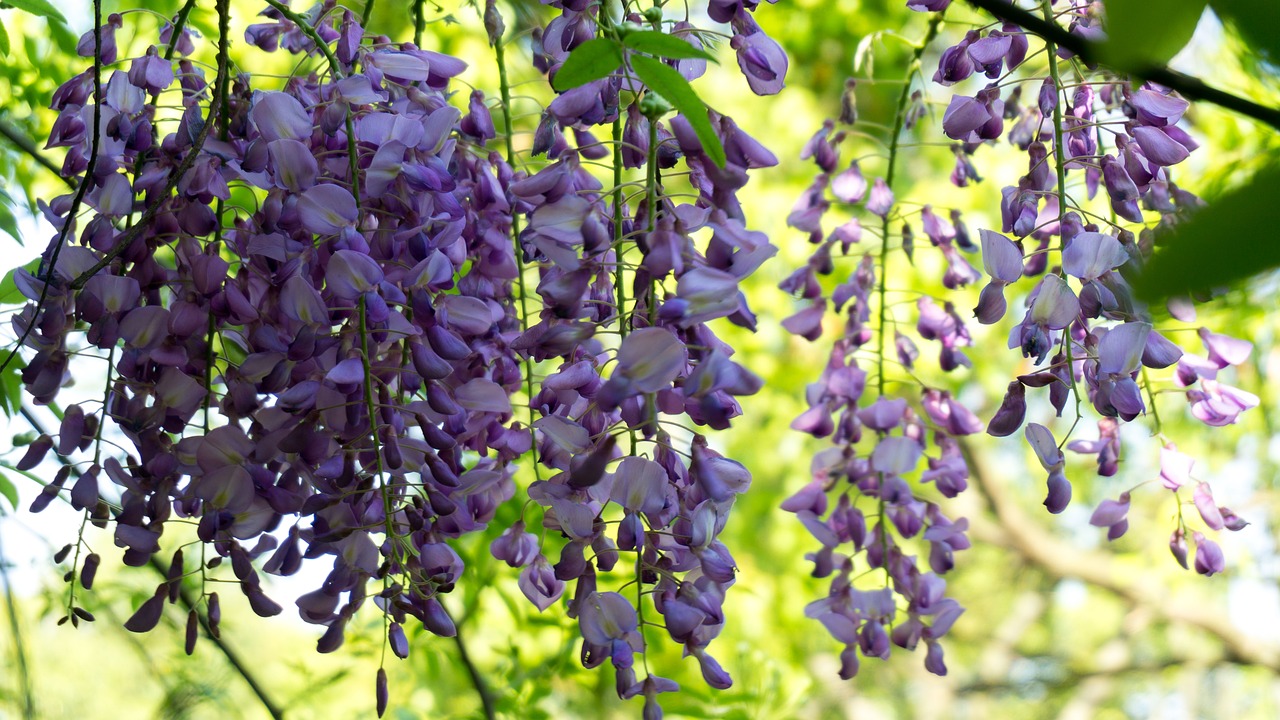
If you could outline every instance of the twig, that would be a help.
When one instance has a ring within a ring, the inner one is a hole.
[[[1153,661],[1141,662],[1133,662],[1119,666],[1111,666],[1077,670],[1066,670],[1057,677],[1017,679],[1010,677],[994,681],[978,681],[963,683],[955,689],[958,694],[966,696],[972,693],[1006,692],[1031,686],[1043,686],[1045,690],[1070,690],[1076,688],[1084,681],[1096,678],[1114,678],[1121,675],[1134,674],[1158,674],[1170,669],[1186,666],[1212,666],[1218,662],[1207,662],[1202,658],[1192,659],[1181,657],[1165,657]],[[1224,660],[1223,664],[1241,664],[1237,661]]]
[[[170,176],[158,197],[160,199],[150,205],[139,219],[137,223],[116,240],[116,244],[92,267],[79,275],[70,285],[70,290],[75,291],[82,289],[85,283],[127,250],[138,237],[147,229],[150,222],[158,213],[164,204],[163,200],[172,193],[186,172],[191,168],[201,151],[210,131],[217,103],[211,99],[210,107],[203,124],[189,151],[181,163]],[[220,34],[218,55],[219,63],[212,98],[218,98],[223,91],[222,86],[228,82],[227,51],[229,39],[225,33]]]
[[[40,165],[56,175],[73,190],[77,188],[77,183],[70,179],[62,176],[60,167],[52,160],[39,151],[34,142],[8,121],[0,117],[0,134],[10,141],[13,145],[36,161]]]
[[[1087,63],[1104,62],[1120,72],[1160,84],[1189,98],[1205,101],[1257,120],[1280,131],[1280,108],[1268,107],[1211,86],[1200,79],[1171,69],[1164,65],[1148,66],[1110,63],[1104,60],[1101,43],[1089,41],[1071,33],[1055,23],[1046,21],[1006,0],[967,0],[970,4],[1001,19],[1009,21],[1073,53]]]
[[[1054,577],[1076,579],[1108,591],[1165,619],[1194,626],[1215,637],[1222,643],[1226,661],[1258,665],[1280,671],[1280,647],[1262,641],[1236,628],[1226,615],[1199,603],[1179,602],[1164,589],[1159,581],[1117,568],[1106,554],[1084,551],[1052,535],[1023,513],[1006,493],[1006,488],[992,478],[968,442],[960,438],[959,443],[972,475],[975,487],[990,507],[998,522],[998,527],[974,525],[975,535],[982,534],[984,541],[1012,550]]]
[[[460,658],[470,677],[481,700],[484,714],[486,720],[496,720],[496,711],[491,693],[486,682],[471,658],[462,636],[461,628],[454,622],[455,630],[454,639],[459,651]],[[442,608],[446,615],[450,615],[448,609],[441,603]]]
[[[282,720],[285,715],[284,710],[277,706],[269,697],[264,687],[257,679],[235,650],[211,632],[206,615],[196,610],[200,601],[192,596],[191,590],[184,586],[179,587],[179,598],[183,606],[190,610],[195,610],[199,622],[207,637],[212,640],[228,661],[254,693],[270,716],[275,720]],[[149,561],[149,566],[167,579],[167,571],[163,564],[153,555]]]
[[[42,278],[41,291],[31,318],[17,340],[14,351],[8,354],[0,364],[0,374],[18,356],[20,350],[36,326],[47,301],[53,275],[62,249],[75,223],[79,208],[93,180],[101,141],[101,108],[103,97],[101,77],[103,64],[101,52],[102,36],[102,23],[101,0],[93,0],[94,24],[92,30],[94,37],[93,72],[94,76],[92,136],[90,143],[90,151],[83,177],[76,188],[71,205],[67,212],[61,229],[41,256],[41,261],[37,276]]]
[[[210,632],[206,616],[198,611],[199,600],[192,597],[188,589],[180,586],[179,598],[183,606],[189,611],[196,610],[199,621],[207,636],[225,657],[254,693],[268,713],[275,720],[284,718],[284,711],[275,704],[266,693],[264,685],[257,679],[241,659],[238,653],[221,638]],[[37,433],[48,434],[40,420],[29,407],[24,404],[20,407],[20,413]],[[147,565],[168,582],[168,570],[153,554]],[[56,455],[58,462],[71,468],[71,476],[78,479],[81,473],[68,459],[60,455]],[[109,506],[113,519],[117,518],[120,510]]]

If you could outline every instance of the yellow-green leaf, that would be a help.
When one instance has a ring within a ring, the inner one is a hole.
[[[660,57],[674,59],[702,59],[717,63],[719,62],[714,56],[702,49],[679,37],[656,31],[634,31],[626,35],[623,41],[626,47],[641,52]]]
[[[702,144],[704,153],[719,167],[724,167],[726,160],[724,148],[709,119],[707,108],[687,80],[674,69],[658,60],[642,56],[634,56],[629,60],[637,76],[647,86],[671,104],[689,123]]]
[[[552,84],[555,90],[562,92],[579,87],[593,81],[606,77],[618,69],[622,62],[622,53],[613,41],[602,38],[597,38],[583,43],[572,51],[554,77]]]

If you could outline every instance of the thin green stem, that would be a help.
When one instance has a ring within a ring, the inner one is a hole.
[[[1146,366],[1142,366],[1141,370],[1143,385],[1147,392],[1150,410],[1154,423],[1154,434],[1159,436],[1162,432],[1162,423],[1156,405],[1155,396],[1152,390]]]
[[[659,182],[660,182],[657,160],[659,141],[657,130],[657,118],[651,118],[649,125],[649,143],[646,166],[646,232],[652,234],[656,229]],[[647,301],[648,319],[651,326],[657,323],[657,279],[650,274],[650,285]]]
[[[294,23],[313,43],[326,59],[333,77],[336,80],[344,77],[341,64],[333,51],[314,28],[302,17],[277,0],[265,0],[268,4],[279,12],[286,19]],[[351,191],[359,211],[360,199],[358,164],[358,151],[354,132],[352,114],[350,104],[346,104],[345,124]],[[371,0],[365,11],[367,11],[372,4]]]
[[[369,421],[369,434],[373,447],[376,473],[384,506],[384,526],[391,555],[388,559],[394,567],[397,562],[398,548],[394,525],[393,501],[391,497],[391,489],[385,479],[383,460],[378,432],[377,414],[378,408],[374,398],[374,378],[370,358],[366,300],[362,295],[358,307],[358,331],[361,347],[361,362],[364,375],[364,398]]]
[[[1066,163],[1064,142],[1062,104],[1065,101],[1057,55],[1057,47],[1054,42],[1046,37],[1045,41],[1051,79],[1057,96],[1053,110],[1054,128],[1053,154],[1055,165],[1057,183],[1059,234],[1062,244],[1066,244],[1063,232],[1067,207],[1066,184]],[[1070,382],[1074,403],[1076,417],[1071,427],[1061,440],[1060,447],[1068,441],[1082,417],[1080,392],[1075,377],[1071,332],[1071,323],[1063,329],[1061,342],[1067,361],[1067,372]],[[1041,0],[1041,8],[1046,22],[1053,23],[1052,0]]]
[[[919,70],[922,58],[928,46],[937,35],[943,22],[943,14],[939,13],[931,18],[923,38],[915,47],[898,100],[894,124],[888,147],[887,169],[885,175],[885,182],[891,191],[896,173],[897,158],[907,107],[910,101],[912,84],[911,80]],[[881,235],[882,241],[879,256],[879,275],[877,292],[879,301],[879,311],[877,335],[878,361],[878,395],[883,396],[885,392],[884,361],[886,347],[887,313],[886,290],[889,250],[890,220],[887,212],[882,221]]]
[[[183,33],[189,16],[196,4],[196,0],[187,0],[177,14],[172,24],[171,36],[170,41],[165,49],[164,58],[166,61],[171,60]]]
[[[619,264],[614,277],[616,303],[618,310],[619,329],[621,336],[625,339],[627,332],[627,325],[623,318],[626,300],[625,273],[621,264],[623,252],[624,192],[623,184],[622,133],[621,111],[612,124],[613,154],[613,213],[614,235],[613,246],[616,260]]]
[[[425,27],[425,12],[424,10],[425,0],[414,0],[412,8],[414,27],[414,45],[421,47],[422,37]]]
[[[913,77],[919,70],[923,56],[928,46],[937,35],[943,22],[944,13],[938,13],[931,18],[923,38],[914,48],[896,108],[894,124],[889,140],[885,182],[891,191],[895,177],[900,138],[905,122],[906,111],[910,101]],[[882,218],[881,245],[879,255],[877,347],[877,384],[878,396],[883,397],[886,390],[886,381],[884,369],[887,346],[886,333],[888,326],[887,280],[890,244],[890,227],[889,212]],[[878,503],[878,517],[886,583],[892,582],[889,566],[889,545],[884,498],[879,498]],[[884,482],[884,475],[880,473],[880,483]]]
[[[503,136],[507,163],[514,171],[517,156],[513,145],[511,92],[505,59],[505,47],[502,37],[493,40],[496,63],[498,67],[500,95],[502,103]],[[519,300],[519,313],[522,332],[528,330],[530,317],[525,276],[526,270],[523,247],[520,242],[521,226],[519,214],[511,213],[511,227],[510,234],[517,267],[516,290]],[[531,357],[526,353],[523,359],[529,430],[533,451],[532,467],[536,480],[540,480],[540,469],[537,457],[537,436],[533,425],[535,420],[534,399],[534,365]]]

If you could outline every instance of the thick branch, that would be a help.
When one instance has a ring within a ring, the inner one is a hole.
[[[1019,680],[1009,677],[993,681],[978,681],[961,684],[957,689],[958,694],[1011,692],[1025,687],[1039,685],[1050,691],[1072,690],[1079,687],[1084,681],[1096,678],[1115,678],[1122,675],[1137,674],[1159,674],[1169,669],[1187,666],[1202,667],[1212,667],[1212,663],[1180,657],[1166,657],[1154,661],[1140,662],[1130,662],[1123,665],[1074,670],[1068,669],[1058,676],[1053,678]]]
[[[1008,494],[1005,486],[993,478],[970,446],[962,441],[961,445],[973,477],[975,487],[987,502],[999,522],[997,527],[975,524],[973,533],[985,541],[1012,550],[1057,578],[1079,580],[1103,589],[1170,621],[1186,623],[1212,635],[1222,643],[1226,661],[1259,665],[1280,671],[1280,647],[1259,640],[1236,628],[1224,614],[1209,606],[1179,600],[1166,592],[1159,579],[1119,568],[1106,554],[1082,550],[1054,536],[1025,514]]]
[[[1119,72],[1159,84],[1176,91],[1187,98],[1205,101],[1254,119],[1280,130],[1280,108],[1268,107],[1211,86],[1198,78],[1171,69],[1166,66],[1136,66],[1107,64]],[[1043,19],[1004,0],[967,0],[970,4],[1004,20],[1009,21],[1073,53],[1089,64],[1103,61],[1102,45],[1072,34],[1057,24]]]

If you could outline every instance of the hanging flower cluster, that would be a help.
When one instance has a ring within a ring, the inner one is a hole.
[[[1179,124],[1189,103],[1167,89],[1073,62],[1070,54],[1045,41],[1047,61],[1030,70],[1031,35],[1010,22],[973,30],[940,54],[933,82],[949,87],[981,75],[987,83],[971,95],[954,94],[941,118],[942,132],[956,143],[952,183],[961,187],[980,180],[971,158],[982,145],[1006,138],[1028,155],[1028,173],[1002,191],[1000,230],[980,229],[981,274],[959,252],[977,250],[955,210],[947,221],[926,204],[916,215],[895,205],[891,186],[902,135],[923,114],[923,88],[913,90],[913,78],[950,2],[909,4],[911,9],[935,12],[908,73],[887,147],[887,175],[869,184],[857,160],[841,165],[838,148],[854,136],[829,121],[803,151],[822,171],[787,219],[819,248],[782,286],[807,304],[783,324],[793,333],[814,341],[823,334],[828,305],[845,317],[827,366],[808,392],[811,408],[792,423],[796,430],[831,439],[835,446],[814,458],[812,482],[785,503],[823,546],[813,557],[816,577],[834,576],[829,595],[808,609],[843,645],[841,676],[857,673],[858,656],[888,658],[891,643],[910,650],[925,639],[929,671],[946,673],[938,640],[961,610],[942,594],[954,551],[968,547],[964,520],[948,520],[936,503],[902,477],[909,474],[949,499],[965,488],[969,470],[955,439],[984,429],[977,417],[943,390],[925,385],[906,397],[888,395],[885,365],[898,364],[916,384],[917,344],[902,331],[884,282],[898,248],[911,260],[917,222],[946,267],[941,283],[952,290],[987,278],[971,316],[982,324],[998,324],[1008,312],[1010,288],[1034,279],[1021,321],[1011,330],[1008,345],[1039,367],[1014,379],[986,429],[993,436],[1009,436],[1024,427],[1027,390],[1046,388],[1059,417],[1073,399],[1075,419],[1061,444],[1044,424],[1025,422],[1025,435],[1047,475],[1046,508],[1056,514],[1066,508],[1072,496],[1062,449],[1097,456],[1099,475],[1114,476],[1121,455],[1119,424],[1148,417],[1162,436],[1159,417],[1150,406],[1162,390],[1153,371],[1173,368],[1171,390],[1186,395],[1192,416],[1213,427],[1232,423],[1259,398],[1224,383],[1218,374],[1247,360],[1252,344],[1200,327],[1205,356],[1191,355],[1169,338],[1180,326],[1158,326],[1150,309],[1136,298],[1129,285],[1163,232],[1203,203],[1173,182],[1173,171],[1198,145]],[[916,301],[918,337],[940,344],[938,367],[949,372],[970,364],[961,349],[971,344],[963,301],[925,297]],[[1211,487],[1190,477],[1193,461],[1167,439],[1160,461],[1162,485],[1181,497],[1180,488],[1194,484],[1193,502],[1206,528],[1238,530],[1248,524],[1213,501]],[[1209,576],[1225,569],[1221,548],[1179,515],[1169,546],[1178,562],[1187,568],[1187,537],[1196,544],[1195,570]],[[1100,34],[1101,3],[1043,3],[1046,20],[1068,24],[1072,33],[1093,39]],[[1129,491],[1098,506],[1090,521],[1116,540],[1128,529]],[[1098,440],[1067,440],[1083,416],[1086,399],[1098,415]],[[872,226],[845,216],[828,233],[822,225],[826,213],[862,203]],[[840,258],[860,255],[856,268],[829,292],[819,280],[836,272]],[[1175,322],[1195,322],[1191,300],[1179,298],[1167,307]],[[850,80],[841,123],[856,123],[855,83]],[[921,573],[909,548],[927,552],[931,572]],[[1035,103],[1022,102],[1023,87],[1039,82]],[[866,235],[879,242],[868,251],[856,251]],[[923,456],[929,467],[915,474]]]
[[[333,564],[323,585],[297,601],[302,619],[324,627],[317,649],[327,653],[342,645],[346,625],[369,598],[388,616],[388,643],[396,656],[409,654],[403,626],[411,617],[439,636],[455,634],[442,600],[466,571],[454,541],[486,528],[518,490],[516,461],[533,452],[537,465],[526,495],[545,509],[541,526],[564,536],[561,548],[527,530],[523,516],[491,544],[493,556],[520,570],[519,589],[542,611],[563,598],[581,627],[583,665],[613,664],[620,697],[644,696],[646,717],[662,716],[655,697],[676,684],[632,669],[658,625],[697,660],[710,686],[728,688],[732,679],[706,650],[725,622],[721,603],[736,574],[733,556],[717,538],[751,474],[710,447],[700,428],[725,429],[760,383],[707,324],[721,318],[750,329],[756,322],[738,285],[776,251],[763,234],[749,230],[737,194],[752,170],[777,164],[766,148],[686,92],[708,61],[703,32],[654,12],[612,18],[595,3],[554,3],[563,12],[533,34],[535,64],[555,81],[580,45],[607,43],[621,62],[557,96],[541,118],[532,149],[547,162],[530,171],[512,152],[509,106],[499,132],[482,91],[470,93],[465,111],[451,103],[451,82],[467,64],[412,44],[367,38],[357,17],[328,0],[301,14],[270,0],[270,6],[244,34],[248,45],[318,59],[320,67],[272,89],[230,65],[227,3],[220,3],[217,72],[211,83],[192,56],[200,39],[185,26],[190,2],[140,58],[117,59],[115,36],[126,20],[115,14],[79,43],[95,65],[57,90],[51,146],[68,149],[63,173],[81,188],[41,206],[58,233],[38,272],[18,272],[18,287],[31,302],[12,322],[31,358],[22,378],[36,403],[51,404],[94,350],[109,364],[102,402],[69,405],[57,434],[37,438],[18,467],[31,470],[52,450],[82,468],[68,494],[73,506],[112,528],[127,565],[146,565],[168,542],[167,523],[188,518],[214,558],[193,570],[176,551],[170,577],[125,625],[136,632],[153,628],[185,575],[210,570],[227,557],[239,586],[259,616],[283,612],[263,591],[259,572],[291,576],[307,561]],[[755,3],[712,4],[711,17],[733,28],[732,46],[751,89],[762,94],[781,90],[787,58],[751,19]],[[491,2],[483,17],[502,64],[503,20]],[[613,155],[614,187],[606,188],[583,163]],[[179,121],[160,132],[162,99],[182,102]],[[66,491],[67,470],[41,493],[35,512]],[[127,454],[102,453],[107,427],[127,440]],[[663,182],[680,175],[697,196],[668,196]],[[220,614],[217,593],[205,593],[213,633]],[[387,704],[386,674],[378,670],[378,710]],[[612,144],[595,140],[601,125],[612,127]],[[486,146],[505,140],[506,157]]]
[[[910,373],[921,356],[919,346],[896,326],[886,282],[898,251],[915,261],[914,230],[892,193],[892,183],[903,129],[915,125],[921,93],[910,82],[941,23],[935,20],[914,54],[899,100],[896,125],[887,145],[887,173],[868,182],[857,159],[842,164],[839,150],[854,137],[830,120],[806,145],[802,155],[820,168],[810,189],[796,203],[787,223],[806,233],[817,248],[808,261],[783,282],[781,287],[803,299],[805,307],[782,323],[788,330],[813,342],[822,336],[828,307],[844,317],[822,376],[808,387],[809,409],[792,423],[792,428],[834,443],[812,461],[812,481],[784,503],[823,546],[812,557],[815,577],[832,577],[829,594],[806,608],[842,645],[840,676],[848,680],[858,673],[861,657],[888,659],[893,645],[912,650],[925,642],[927,668],[938,675],[947,672],[940,641],[964,610],[954,599],[945,597],[945,576],[954,566],[954,552],[968,548],[967,520],[948,518],[939,503],[914,488],[909,478],[934,485],[938,494],[950,499],[966,489],[969,471],[956,438],[982,431],[982,422],[945,389],[926,387],[917,398],[892,393],[888,374],[895,363]],[[971,344],[965,321],[953,303],[922,296],[917,299],[919,337],[938,343],[938,365],[947,372],[971,364],[962,349]],[[957,211],[947,220],[925,205],[918,218],[922,231],[947,264],[943,284],[952,290],[976,281],[979,275],[962,253],[976,250]],[[858,217],[842,217],[828,234],[822,224],[828,212],[863,205],[866,226]],[[856,124],[855,82],[849,82],[841,125]],[[827,291],[820,279],[857,260],[849,276]],[[877,241],[870,250],[860,251],[866,238]],[[928,552],[923,569],[914,552]]]

